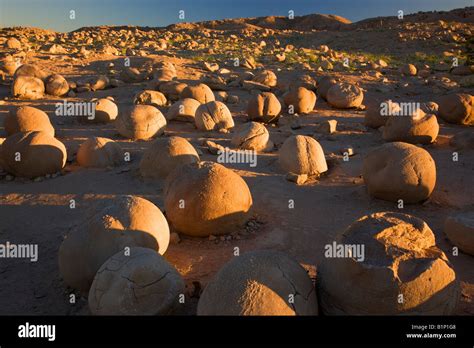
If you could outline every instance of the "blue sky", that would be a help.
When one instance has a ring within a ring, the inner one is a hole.
[[[253,17],[273,15],[287,15],[289,10],[293,10],[296,16],[313,13],[336,14],[354,21],[372,17],[396,15],[398,10],[403,10],[406,14],[420,11],[445,10],[474,5],[474,0],[0,0],[0,27],[17,26],[31,26],[60,31],[70,31],[83,26],[114,25],[165,26],[179,21],[178,14],[179,10],[185,10],[186,21],[197,21],[217,19],[245,17]],[[72,20],[68,17],[71,9],[76,12],[76,19]]]

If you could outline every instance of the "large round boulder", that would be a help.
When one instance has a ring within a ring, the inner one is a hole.
[[[93,122],[98,123],[106,123],[112,121],[116,119],[118,115],[118,108],[114,101],[107,98],[100,98],[95,103],[95,112]]]
[[[68,93],[69,89],[69,85],[67,81],[63,76],[58,74],[53,74],[55,75],[50,75],[45,81],[45,86],[46,93],[50,95],[59,97],[64,96]]]
[[[136,104],[151,105],[156,107],[165,106],[167,101],[165,95],[162,93],[157,91],[151,90],[143,90],[145,91],[138,92],[134,97],[134,104]]]
[[[11,88],[11,93],[14,98],[35,100],[43,98],[45,91],[45,86],[42,80],[35,77],[29,76],[19,76],[14,79]]]
[[[126,252],[133,247],[142,247],[151,249],[163,254],[167,250],[170,236],[168,223],[159,208],[146,199],[134,196],[124,196],[116,198],[112,201],[99,204],[93,207],[90,215],[80,224],[74,227],[66,236],[59,249],[59,269],[65,283],[84,294],[88,293],[94,277],[99,269],[110,257],[119,252]]]
[[[447,315],[454,313],[460,293],[459,281],[445,254],[436,246],[435,237],[428,225],[421,219],[401,213],[381,212],[362,217],[337,236],[333,243],[326,246],[324,259],[318,270],[318,293],[323,313],[327,315]]]
[[[431,194],[435,186],[436,180],[436,168],[434,160],[428,152],[424,149],[407,143],[399,142],[394,142],[382,145],[369,152],[364,159],[362,173],[363,178],[370,196],[389,201],[397,202],[401,199],[406,203],[416,203],[427,199]]]
[[[179,296],[184,293],[184,281],[174,267],[167,262],[161,255],[151,249],[139,247],[132,247],[128,255],[121,251],[109,258],[99,269],[91,286],[88,297],[89,309],[93,315],[168,315],[173,313],[179,305]]]
[[[432,144],[436,139],[439,132],[439,125],[436,116],[432,114],[426,114],[419,108],[413,115],[389,117],[383,129],[383,139],[387,141],[400,141],[415,144]]]
[[[292,258],[283,253],[278,251],[263,250],[250,252],[235,257],[229,262],[223,266],[205,288],[199,300],[197,311],[197,315],[265,316],[286,315],[318,315],[318,306],[315,291],[311,280],[304,268]]]
[[[192,236],[202,237],[210,235],[229,234],[242,226],[247,219],[252,203],[252,196],[246,183],[239,175],[219,164],[211,162],[201,162],[187,164],[176,169],[168,176],[164,191],[165,199],[165,206],[167,217],[175,229],[184,234]]]
[[[135,105],[124,108],[124,110],[120,112],[115,122],[116,128],[119,133],[126,138],[137,140],[145,140],[161,134],[163,133],[166,126],[166,119],[158,109],[150,105]]]
[[[184,88],[180,95],[180,99],[191,98],[195,99],[201,103],[201,104],[205,104],[211,102],[215,100],[215,97],[212,91],[206,84],[200,83],[192,86],[188,86]]]
[[[364,123],[367,127],[374,128],[378,128],[385,125],[387,121],[390,117],[399,113],[400,111],[400,104],[391,100],[385,100],[380,103],[376,102],[368,102],[366,111],[364,119]]]
[[[269,70],[262,70],[262,71],[258,73],[254,76],[252,80],[255,82],[265,85],[269,87],[275,87],[277,84],[277,77],[273,71]]]
[[[352,84],[348,83],[337,83],[328,89],[327,96],[327,100],[330,105],[337,108],[343,108],[341,109],[359,107],[362,103],[364,96],[363,91],[358,87]]]
[[[10,135],[20,132],[41,131],[46,133],[53,137],[54,137],[55,133],[54,127],[53,127],[47,114],[43,111],[39,109],[33,107],[27,106],[22,106],[17,109],[13,111],[13,110],[5,117],[4,124],[5,131]]]
[[[29,178],[33,178],[56,173],[62,169],[66,163],[67,155],[66,149],[63,143],[56,139],[49,132],[35,131],[24,133],[16,133],[6,138],[2,145],[1,152],[3,169],[16,176]]]
[[[242,125],[236,129],[234,134],[231,140],[232,145],[240,149],[246,150],[263,151],[271,149],[273,147],[273,143],[270,141],[270,137],[269,133],[267,129],[263,124],[256,122],[250,122]]]
[[[208,131],[213,130],[228,129],[234,127],[234,121],[230,111],[225,104],[219,101],[212,101],[205,104],[199,106],[196,111],[195,120],[195,124],[198,129]]]
[[[196,163],[200,161],[199,156],[192,144],[182,137],[172,136],[172,137],[156,139],[144,153],[140,163],[140,172],[143,177],[162,179],[166,178],[168,174],[178,167],[190,163]]]
[[[180,100],[176,101],[168,110],[166,114],[166,120],[174,120],[179,121],[190,122],[194,123],[196,112],[198,108],[201,104],[196,100],[192,98],[187,98]]]
[[[77,153],[77,161],[81,166],[86,167],[105,168],[119,165],[124,162],[124,154],[122,149],[119,144],[110,139],[101,137],[91,137],[81,144]]]
[[[181,82],[175,81],[170,81],[162,83],[161,83],[158,88],[160,92],[162,92],[167,98],[169,100],[175,101],[179,99],[182,92],[187,86],[187,84]]]
[[[438,103],[439,107],[438,114],[441,118],[447,122],[452,123],[467,125],[474,125],[474,96],[467,94],[450,94],[441,98]]]
[[[322,147],[315,139],[308,136],[296,135],[288,138],[283,144],[279,152],[279,162],[281,166],[286,172],[298,174],[319,175],[327,171],[328,167],[326,161]]]
[[[293,112],[300,114],[305,114],[309,113],[313,111],[316,103],[316,98],[317,100],[316,94],[312,91],[303,87],[298,87],[289,90],[284,96],[284,101],[285,105],[289,108],[293,107]]]
[[[248,103],[247,108],[247,112],[250,120],[262,122],[267,123],[273,122],[278,120],[281,109],[281,105],[277,97],[273,93],[269,92],[263,92],[258,94],[251,97]]]
[[[329,76],[325,76],[320,79],[319,78],[318,84],[317,91],[319,95],[320,96],[325,100],[327,100],[327,94],[330,88],[334,85],[338,83],[338,81],[336,78]]]
[[[45,81],[49,74],[43,70],[36,66],[31,64],[23,64],[15,71],[14,76],[15,79],[20,76],[28,76],[37,78],[43,81]]]

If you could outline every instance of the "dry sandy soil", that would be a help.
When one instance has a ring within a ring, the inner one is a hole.
[[[130,57],[132,65],[141,68],[159,61],[169,61],[176,65],[179,81],[193,82],[210,73],[203,68],[202,61],[215,62],[237,74],[248,69],[231,65],[231,58],[251,55],[267,69],[273,70],[278,75],[278,86],[272,89],[280,98],[288,83],[302,73],[316,78],[325,75],[339,76],[360,86],[365,92],[364,105],[372,100],[391,99],[423,102],[432,101],[449,92],[473,93],[473,87],[459,85],[463,77],[451,74],[440,61],[450,62],[454,55],[465,61],[470,48],[466,41],[474,31],[474,8],[446,13],[427,13],[408,16],[402,21],[395,18],[380,18],[351,24],[340,18],[315,16],[297,19],[301,23],[275,18],[210,22],[198,24],[180,24],[165,28],[83,28],[71,33],[57,33],[31,28],[5,28],[0,30],[0,43],[13,35],[22,41],[22,50],[0,49],[0,53],[20,57],[23,63],[31,63],[75,81],[100,74],[117,76],[126,56]],[[396,204],[370,198],[361,178],[362,159],[369,150],[384,143],[379,131],[367,129],[363,124],[364,110],[338,110],[331,107],[319,97],[314,112],[299,118],[301,128],[293,129],[283,124],[268,127],[276,147],[274,151],[259,155],[257,168],[251,168],[246,164],[227,164],[245,179],[253,196],[253,217],[248,226],[224,241],[182,236],[179,244],[171,244],[165,256],[185,278],[189,298],[184,313],[195,313],[198,291],[231,256],[235,245],[241,250],[274,249],[288,252],[313,272],[323,257],[324,245],[333,241],[335,235],[357,219],[372,212],[398,210]],[[63,283],[58,270],[58,249],[63,238],[73,226],[82,223],[85,209],[95,201],[126,194],[142,196],[163,209],[163,182],[142,180],[137,168],[141,157],[149,142],[126,140],[117,133],[113,125],[89,125],[76,118],[54,116],[55,104],[62,99],[51,97],[33,101],[10,98],[11,76],[5,75],[0,88],[0,126],[7,112],[21,105],[30,105],[47,111],[56,130],[56,135],[68,148],[68,163],[60,176],[35,180],[8,177],[4,172],[0,180],[0,240],[15,243],[38,243],[39,261],[4,260],[0,261],[0,314],[88,314],[86,298],[70,305],[68,295],[71,291]],[[424,204],[406,205],[402,211],[424,219],[435,233],[438,244],[451,261],[462,286],[462,296],[456,314],[474,314],[474,257],[464,254],[452,255],[452,246],[443,233],[443,220],[453,212],[473,210],[474,204],[474,154],[473,150],[460,152],[459,162],[453,162],[449,138],[468,128],[440,122],[440,134],[435,144],[424,146],[436,161],[437,171],[436,189]],[[286,180],[277,162],[278,148],[290,134],[314,135],[323,147],[329,166],[328,174],[299,186]],[[80,168],[74,159],[79,143],[92,136],[108,137],[118,142],[133,156],[130,164],[108,170]],[[201,143],[205,138],[230,147],[231,134],[197,131],[191,123],[169,122],[165,135],[181,135],[202,151],[202,160],[217,160]],[[131,103],[135,93],[151,86],[152,80],[91,92],[80,92],[67,100],[76,101],[112,96],[119,106]],[[241,87],[228,87],[227,94],[239,96],[239,103],[228,104],[237,125],[247,121],[245,110],[251,93]],[[431,73],[427,78],[402,76],[397,67],[406,62],[419,66],[429,65]],[[330,119],[338,120],[338,131],[331,135],[315,134],[318,123]],[[329,45],[333,70],[325,68],[321,57],[327,57],[320,45]],[[340,151],[347,144],[354,148],[355,154],[345,163]],[[167,48],[144,44],[159,39],[166,41]],[[388,68],[371,66],[378,58],[388,61]],[[286,61],[278,62],[274,55],[284,51],[287,44]],[[55,42],[67,51],[58,54],[49,48]],[[104,54],[104,47],[117,47],[117,54]],[[350,68],[341,67],[342,57],[350,57]],[[75,209],[68,208],[71,197],[78,203]],[[294,199],[295,209],[288,209],[288,199]],[[107,68],[112,61],[114,68]]]

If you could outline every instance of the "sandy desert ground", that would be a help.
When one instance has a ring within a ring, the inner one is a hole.
[[[71,102],[111,96],[120,108],[131,103],[135,94],[143,89],[156,89],[156,80],[148,79],[138,82],[123,82],[120,73],[126,58],[141,71],[152,71],[158,62],[172,62],[177,69],[177,80],[186,83],[214,81],[214,93],[223,96],[237,126],[247,122],[247,102],[256,91],[233,82],[233,77],[265,67],[278,75],[278,86],[270,88],[280,100],[288,86],[300,75],[308,75],[316,80],[327,75],[341,78],[362,88],[364,92],[364,105],[388,99],[421,102],[437,101],[442,96],[452,92],[474,94],[473,75],[456,75],[451,68],[452,58],[458,56],[461,65],[473,54],[474,7],[443,13],[419,13],[400,20],[395,17],[378,18],[351,23],[339,17],[315,15],[290,20],[274,17],[178,24],[165,28],[107,27],[82,28],[70,33],[60,33],[34,28],[4,28],[0,30],[0,55],[18,57],[22,63],[34,64],[48,72],[60,74],[70,82],[76,82],[76,89],[66,97]],[[284,112],[278,125],[267,125],[275,149],[258,155],[258,165],[253,169],[247,164],[225,164],[244,178],[253,196],[251,219],[241,230],[213,238],[196,238],[179,235],[180,241],[172,243],[164,256],[183,275],[189,300],[181,313],[195,314],[199,292],[223,264],[232,258],[235,245],[242,251],[261,249],[281,250],[293,256],[314,276],[318,264],[322,261],[324,245],[332,242],[336,234],[364,215],[381,211],[399,211],[396,203],[370,198],[361,176],[363,158],[372,148],[384,144],[380,131],[364,126],[365,109],[336,109],[319,96],[314,111],[306,115],[291,116]],[[36,263],[12,259],[0,262],[0,314],[89,314],[87,299],[81,298],[74,306],[69,303],[70,290],[62,281],[58,268],[58,249],[64,237],[74,226],[84,223],[85,210],[94,202],[130,193],[148,199],[163,210],[163,181],[142,179],[138,169],[142,154],[152,141],[131,141],[118,134],[113,124],[89,124],[77,117],[55,116],[55,104],[64,98],[49,96],[33,101],[11,98],[12,76],[4,72],[0,85],[0,125],[11,110],[24,105],[36,107],[47,112],[56,131],[56,137],[66,145],[69,160],[59,175],[30,179],[11,176],[5,171],[0,174],[0,239],[18,243],[38,243],[40,260]],[[472,211],[474,204],[474,151],[470,149],[459,150],[459,160],[453,163],[450,138],[471,127],[447,123],[439,118],[440,130],[436,142],[423,146],[437,163],[437,184],[429,199],[422,203],[405,205],[401,211],[424,219],[435,233],[437,245],[446,253],[461,283],[462,295],[455,314],[474,315],[474,258],[466,254],[452,255],[452,245],[443,233],[444,219],[453,213]],[[289,136],[294,134],[314,136],[324,149],[329,168],[328,172],[301,185],[286,180],[286,174],[278,164],[278,149]],[[130,163],[109,169],[91,169],[78,166],[75,155],[80,144],[92,135],[113,139],[132,155]],[[199,152],[202,160],[216,161],[217,156],[209,152],[203,142],[207,140],[229,147],[232,133],[199,131],[192,123],[170,121],[166,127],[165,136],[178,135],[190,141]],[[93,91],[83,82],[101,75],[116,80],[103,89]],[[318,132],[318,125],[328,120],[337,120],[337,131],[331,135]],[[409,62],[427,75],[404,76],[398,69]],[[256,69],[232,64],[235,58],[254,57]],[[208,71],[203,62],[216,63],[230,72],[225,74]],[[8,48],[5,41],[13,36],[21,42],[20,48]],[[347,162],[343,160],[342,150],[350,146],[355,152]],[[77,207],[70,210],[69,199],[76,199]],[[294,210],[287,207],[290,199],[295,201]],[[170,104],[158,108],[165,114]],[[285,61],[279,61],[277,54],[285,54]],[[387,67],[381,66],[379,60],[386,61]],[[348,67],[343,65],[344,58],[348,58]]]

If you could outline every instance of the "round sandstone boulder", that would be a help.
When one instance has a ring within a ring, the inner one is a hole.
[[[199,300],[197,312],[198,315],[222,315],[245,316],[304,315],[318,315],[318,305],[312,282],[304,268],[292,258],[279,251],[261,250],[246,253],[235,257],[229,262],[223,266],[205,288]]]
[[[14,98],[35,100],[43,98],[45,91],[45,87],[43,81],[37,78],[30,76],[23,76],[23,75],[15,78],[12,84],[11,89],[11,93]]]
[[[326,161],[322,147],[315,139],[308,136],[296,135],[288,138],[283,144],[279,152],[279,163],[284,170],[289,173],[315,175],[319,175],[327,171],[328,167]]]
[[[327,100],[330,105],[334,107],[343,109],[348,108],[354,108],[359,107],[362,103],[364,96],[362,90],[358,87],[352,84],[348,83],[338,83],[329,88],[327,95]]]
[[[89,307],[93,315],[171,315],[179,305],[179,296],[184,293],[184,281],[175,268],[171,265],[159,254],[151,249],[139,247],[132,247],[128,256],[122,250],[109,258],[99,269],[91,286],[88,297]]]
[[[145,140],[161,134],[163,133],[166,126],[166,119],[158,109],[150,105],[133,105],[135,106],[130,106],[124,109],[124,111],[120,112],[115,122],[116,128],[119,133],[126,138],[137,140]]]
[[[248,115],[250,120],[260,122],[269,123],[274,122],[278,120],[281,109],[281,105],[277,97],[273,93],[269,92],[263,92],[256,95],[252,96],[248,103],[247,110]]]
[[[362,175],[370,196],[389,201],[396,202],[401,199],[406,203],[416,203],[427,199],[431,194],[435,186],[436,180],[436,168],[434,160],[428,152],[422,148],[407,143],[399,142],[393,142],[378,147],[368,153],[364,159]]]
[[[48,77],[45,82],[46,88],[46,93],[50,95],[59,97],[63,96],[67,94],[69,90],[69,85],[67,81],[62,75],[56,74]]]
[[[104,168],[116,166],[124,163],[124,154],[119,144],[110,139],[101,137],[91,137],[81,144],[77,153],[77,161],[81,166],[86,167]]]
[[[192,86],[188,86],[184,88],[180,95],[180,99],[191,98],[192,98],[200,102],[201,104],[205,104],[210,102],[215,101],[215,97],[212,91],[206,84],[200,83],[199,84]]]
[[[252,196],[246,183],[239,175],[219,164],[211,162],[201,162],[184,165],[178,168],[168,176],[164,191],[165,197],[165,206],[167,217],[176,230],[187,235],[199,237],[231,233],[242,226],[247,219],[252,202]]]
[[[166,117],[167,120],[174,120],[194,123],[196,112],[198,108],[201,104],[196,100],[192,98],[184,98],[186,99],[179,100],[172,105],[168,110]]]
[[[28,106],[22,106],[14,111],[10,111],[5,118],[4,123],[4,127],[7,134],[10,135],[20,132],[41,131],[46,133],[53,137],[55,136],[55,131],[47,114],[43,110]]]
[[[421,219],[401,213],[381,212],[362,217],[337,236],[335,242],[326,246],[324,259],[318,270],[318,293],[322,310],[327,315],[452,315],[459,299],[460,289],[458,279],[445,254],[436,246],[435,237],[428,225]]]
[[[195,119],[195,123],[196,127],[200,130],[204,130],[208,131],[212,130],[227,129],[234,127],[234,121],[230,111],[224,103],[217,101],[212,101],[205,104],[199,106],[196,111]]]
[[[240,149],[248,150],[261,151],[269,150],[273,147],[273,143],[270,140],[270,136],[268,131],[264,125],[260,123],[256,122],[250,122],[242,125],[236,129],[234,134],[231,140],[232,145]]]
[[[293,107],[294,113],[305,114],[309,113],[313,111],[316,103],[316,95],[314,92],[303,87],[298,87],[290,90],[284,95],[284,103],[288,108]]]
[[[447,122],[452,123],[467,125],[474,125],[474,96],[467,94],[450,94],[445,96],[440,99],[438,105],[439,105],[438,114],[441,118]]]

